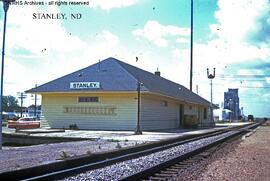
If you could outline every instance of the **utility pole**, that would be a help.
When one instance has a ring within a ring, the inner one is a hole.
[[[0,150],[2,150],[2,125],[3,107],[3,84],[4,78],[3,80],[4,74],[4,67],[5,49],[5,43],[6,31],[7,13],[9,8],[9,4],[10,2],[14,2],[16,0],[0,0],[1,1],[3,1],[4,16],[3,29],[3,34],[2,51],[2,58],[1,73],[1,77],[0,100]]]
[[[213,85],[212,81],[215,77],[215,67],[213,70],[213,74],[209,74],[209,70],[207,67],[207,76],[209,80],[210,78],[210,87],[211,91],[210,95],[211,97],[210,110],[211,120],[211,124],[214,125],[213,112],[213,93],[212,89]]]
[[[243,109],[245,108],[241,107],[241,114],[242,120],[245,120],[244,115],[244,110]]]
[[[21,107],[20,105],[21,109],[21,113],[20,117],[24,117],[22,116],[23,112],[23,99],[27,98],[26,97],[26,94],[22,93],[24,92],[19,92],[18,95],[19,100],[20,98]]]
[[[35,102],[34,107],[34,116],[36,119],[37,115],[36,117],[37,113],[37,95],[35,92],[34,97]],[[35,89],[37,86],[37,84],[35,84]]]
[[[137,84],[137,124],[136,128],[135,135],[141,135],[142,133],[140,126],[140,122],[141,114],[140,110],[141,106],[141,86],[144,84],[138,81]]]
[[[193,74],[193,0],[191,0],[191,23],[190,21],[191,25],[191,30],[190,34],[191,32],[190,39],[190,91],[192,91]]]

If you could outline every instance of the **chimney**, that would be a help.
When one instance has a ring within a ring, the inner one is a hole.
[[[157,70],[154,74],[158,76],[162,75],[161,74],[159,70],[158,71],[158,67]]]

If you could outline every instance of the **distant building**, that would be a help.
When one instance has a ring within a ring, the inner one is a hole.
[[[228,89],[228,92],[224,92],[224,109],[229,111],[227,111],[225,112],[224,117],[225,119],[236,120],[240,118],[241,116],[241,112],[239,106],[239,102],[238,89]]]

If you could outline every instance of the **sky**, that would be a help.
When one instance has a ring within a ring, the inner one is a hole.
[[[158,69],[163,77],[183,85],[189,88],[190,55],[190,0],[89,0],[89,5],[49,5],[47,1],[38,0],[45,5],[11,5],[8,12],[7,25],[5,62],[4,69],[4,95],[12,95],[17,97],[18,93],[33,88],[36,84],[40,85],[110,57],[113,57],[153,73]],[[243,107],[245,115],[252,114],[258,117],[270,117],[270,0],[194,0],[194,41],[193,64],[193,91],[210,101],[210,83],[205,69],[209,68],[211,74],[216,67],[216,76],[213,81],[213,102],[219,104],[224,101],[224,92],[231,88],[239,88],[240,107]],[[53,14],[61,13],[66,15],[68,19],[33,19],[33,13],[42,15],[42,13]],[[25,106],[35,103],[33,97],[29,94],[25,102]],[[1,7],[0,16],[0,30],[1,36],[3,29],[3,11]],[[71,19],[71,14],[81,14],[81,19]],[[72,0],[78,2],[83,2],[78,0]]]

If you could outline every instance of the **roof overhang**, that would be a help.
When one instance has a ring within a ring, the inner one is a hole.
[[[200,105],[209,107],[210,106],[210,102],[209,104],[203,104],[196,102],[189,101],[184,99],[180,99],[172,96],[164,95],[160,93],[152,92],[148,91],[150,92],[145,92],[147,93],[156,95],[166,97],[172,99],[176,101],[187,103],[189,104]]]
[[[123,91],[102,91],[98,90],[100,91],[67,91],[51,92],[31,92],[27,91],[24,93],[35,94],[41,94],[39,95],[46,94],[106,94],[125,93],[125,94],[132,93],[137,93],[137,91],[125,91],[127,90]],[[148,91],[141,91],[141,93],[146,93],[150,91]]]

